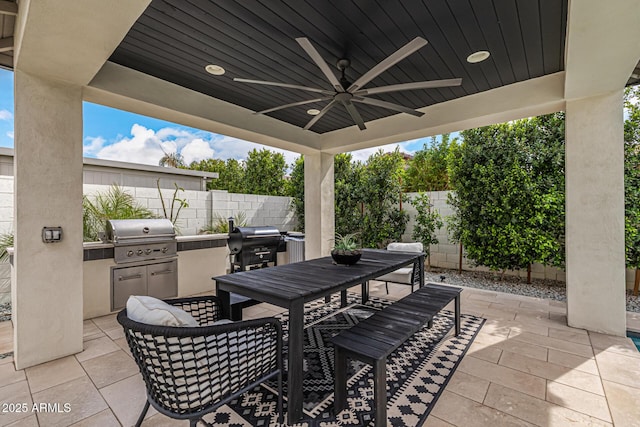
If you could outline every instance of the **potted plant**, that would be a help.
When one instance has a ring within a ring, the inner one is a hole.
[[[331,256],[336,264],[352,265],[358,262],[361,257],[362,253],[361,249],[358,248],[356,237],[358,233],[352,233],[344,235],[336,233],[334,248],[331,252]]]

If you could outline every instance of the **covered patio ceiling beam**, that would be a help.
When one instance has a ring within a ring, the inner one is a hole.
[[[84,100],[91,102],[157,118],[204,130],[303,154],[317,153],[319,149],[319,135],[264,115],[257,115],[252,111],[119,65],[108,61],[84,90]]]
[[[404,114],[400,114],[368,122],[366,131],[358,131],[352,128],[339,130],[323,134],[321,138],[321,149],[326,152],[339,153],[447,133],[563,110],[565,106],[564,97],[564,71],[554,74],[506,86],[423,108],[419,110],[425,113],[424,117],[418,118]]]
[[[145,10],[151,0],[133,0],[117,3],[100,0],[21,0],[14,35],[16,39],[14,53],[16,69],[54,81],[60,81],[80,86],[87,85],[125,36],[133,24]]]
[[[617,91],[624,87],[640,59],[640,24],[640,5],[638,0],[620,0],[613,2],[589,1],[571,1],[568,16],[566,51],[566,75],[565,96],[567,100],[597,96]]]
[[[11,15],[15,16],[18,12],[18,8],[17,3],[4,0],[0,0],[0,15]]]
[[[0,39],[0,52],[5,52],[10,51],[14,49],[14,38],[12,37],[7,37],[9,38],[4,38]]]

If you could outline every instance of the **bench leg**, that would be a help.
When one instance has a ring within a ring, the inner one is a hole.
[[[334,395],[334,411],[336,415],[347,407],[347,392],[346,388],[347,382],[347,359],[344,353],[337,345],[334,349],[335,357],[335,372]]]
[[[386,358],[375,362],[373,367],[374,369],[374,395],[375,417],[375,427],[387,427],[387,422],[386,407],[387,407],[386,384]]]
[[[327,304],[331,302],[331,295],[327,295],[326,297],[325,295],[325,303]]]
[[[243,308],[241,304],[232,304],[230,308],[230,320],[235,321],[241,321],[242,319],[243,314],[242,312]]]
[[[460,314],[461,310],[460,309],[460,295],[458,292],[458,294],[455,298],[455,326],[456,335],[457,337],[460,333],[461,325]]]

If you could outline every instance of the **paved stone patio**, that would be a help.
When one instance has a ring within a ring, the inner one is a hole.
[[[566,305],[560,302],[466,288],[462,294],[462,312],[485,317],[487,321],[425,423],[426,427],[455,426],[465,427],[482,426],[640,426],[640,354],[629,339],[594,333],[566,326]],[[84,321],[85,350],[81,353],[20,371],[15,370],[11,357],[0,360],[0,405],[9,402],[27,403],[28,412],[16,412],[16,408],[0,407],[0,426],[131,426],[137,419],[145,400],[144,386],[114,315]],[[382,282],[372,282],[372,295],[397,299],[409,293],[409,286],[390,285],[391,295],[387,296]],[[188,425],[187,421],[177,422],[150,409],[144,426]],[[12,350],[12,322],[1,322],[0,327],[0,354]],[[280,308],[261,304],[245,310],[245,318],[271,316],[281,312]],[[640,332],[640,313],[627,313],[628,328]],[[33,402],[62,404],[42,412],[31,412]],[[63,403],[71,404],[71,410],[66,412]]]

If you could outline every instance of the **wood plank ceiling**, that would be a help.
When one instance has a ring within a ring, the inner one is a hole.
[[[352,61],[346,77],[352,82],[379,62],[417,36],[424,38],[430,43],[369,82],[364,88],[427,80],[462,78],[461,87],[415,90],[374,95],[379,99],[413,108],[419,108],[563,70],[564,60],[567,0],[256,0],[239,2],[234,0],[153,0],[110,58],[113,62],[225,101],[256,111],[312,98],[304,91],[234,82],[234,77],[282,82],[331,90],[331,85],[294,39],[306,36],[332,68],[341,57]],[[355,125],[342,105],[328,111],[311,130],[322,133]],[[311,118],[306,112],[310,108],[322,109],[327,101],[271,112],[270,116],[302,128]],[[365,122],[394,114],[391,110],[358,103],[358,108]],[[492,54],[488,60],[474,65],[466,61],[467,55],[480,50],[487,50]],[[203,69],[208,63],[225,67],[224,76],[212,76]]]
[[[15,21],[16,15],[18,10],[17,5],[14,0],[0,0],[0,68],[13,69],[13,51],[14,43]]]

